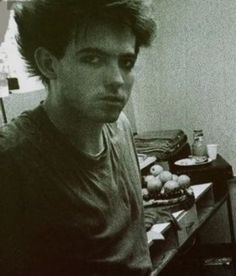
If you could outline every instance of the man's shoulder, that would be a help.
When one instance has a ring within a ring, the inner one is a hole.
[[[125,130],[131,131],[131,128],[130,123],[127,117],[124,112],[121,112],[118,119],[116,123],[118,127],[119,128]]]
[[[113,141],[119,141],[127,146],[133,144],[133,134],[131,126],[129,121],[124,112],[121,112],[117,121],[108,125],[108,128],[112,130],[110,132],[111,134],[112,139],[113,137]]]
[[[32,138],[36,132],[36,128],[30,115],[32,113],[29,111],[24,112],[20,115],[7,124],[2,126],[0,129],[0,153],[17,150],[20,147],[24,146],[29,139],[33,139]]]

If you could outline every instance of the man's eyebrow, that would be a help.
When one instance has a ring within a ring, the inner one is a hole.
[[[105,56],[110,55],[110,53],[106,51],[99,48],[93,47],[87,47],[89,48],[84,48],[80,50],[79,49],[76,53],[76,55],[87,53],[90,54],[88,53],[97,54],[103,55]],[[136,56],[137,56],[135,52],[125,52],[120,54],[122,56],[126,56],[136,58]]]

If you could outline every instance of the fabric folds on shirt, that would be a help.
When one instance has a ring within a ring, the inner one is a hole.
[[[93,158],[79,151],[68,141],[66,137],[55,128],[48,118],[41,105],[34,110],[24,113],[8,125],[4,126],[0,134],[0,266],[2,275],[31,276],[94,275],[149,275],[151,265],[144,226],[141,192],[140,176],[130,128],[126,118],[122,113],[117,122],[104,125],[103,132],[105,143],[105,149],[98,157]]]

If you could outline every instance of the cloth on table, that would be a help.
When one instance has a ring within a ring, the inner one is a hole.
[[[178,222],[172,213],[183,209],[186,210],[190,209],[194,204],[195,200],[194,196],[192,195],[191,195],[186,198],[186,200],[178,204],[175,204],[163,207],[157,206],[156,207],[154,202],[154,204],[150,206],[146,206],[144,209],[144,217],[145,227],[146,231],[149,231],[154,224],[169,222],[172,223],[176,230],[180,230],[181,228]]]
[[[152,155],[156,156],[158,160],[168,160],[168,158],[174,155],[181,147],[185,145],[187,141],[187,137],[186,135],[182,130],[178,129],[174,129],[172,130],[168,130],[150,131],[144,132],[139,134],[134,137],[136,149],[139,154],[143,154]]]

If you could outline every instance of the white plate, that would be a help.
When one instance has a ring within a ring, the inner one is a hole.
[[[197,162],[195,159],[191,158],[184,158],[186,159],[182,159],[175,162],[174,164],[180,166],[198,166],[208,164],[213,161],[211,160],[213,159],[208,158],[206,161],[202,162]]]

